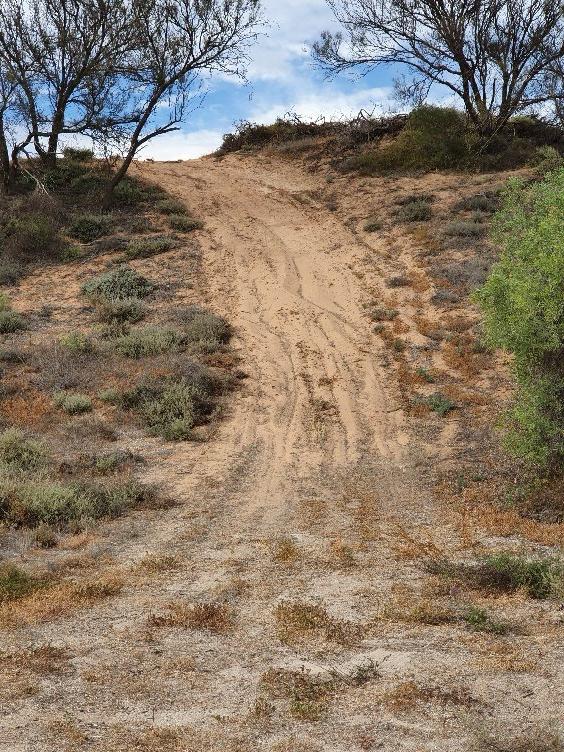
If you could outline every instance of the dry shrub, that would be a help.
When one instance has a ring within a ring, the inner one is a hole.
[[[405,587],[395,588],[393,599],[387,603],[381,608],[376,616],[377,621],[403,622],[409,624],[423,624],[433,626],[455,623],[457,619],[456,613],[450,608],[438,602],[436,597],[418,596],[411,588]]]
[[[230,631],[234,625],[234,613],[232,608],[224,603],[203,602],[194,604],[178,603],[168,605],[168,613],[161,615],[151,614],[148,621],[150,627],[168,627],[203,630],[221,634]]]
[[[20,394],[4,399],[0,404],[0,414],[3,420],[11,426],[20,427],[35,428],[45,425],[54,412],[53,404],[46,394],[36,391],[29,391],[25,395]]]
[[[468,333],[464,333],[455,336],[445,343],[443,350],[443,357],[446,364],[452,368],[457,370],[469,378],[476,376],[483,370],[491,367],[491,355],[481,349],[475,337]]]
[[[64,617],[76,609],[93,606],[100,601],[117,595],[123,587],[123,580],[117,573],[102,574],[93,579],[86,580],[54,582],[39,590],[14,602],[3,604],[0,608],[0,626],[9,627],[31,625]]]
[[[277,563],[292,564],[300,558],[300,552],[294,540],[289,536],[280,536],[274,540],[271,544],[272,560]]]
[[[276,608],[274,614],[276,622],[278,638],[283,642],[290,644],[306,639],[316,639],[320,638],[343,645],[354,645],[360,642],[364,631],[361,625],[331,617],[323,606],[317,604],[283,601]]]
[[[420,685],[413,681],[405,681],[386,693],[383,698],[384,704],[392,710],[403,712],[413,710],[420,704],[425,703],[437,704],[443,707],[450,705],[468,708],[481,704],[474,698],[466,687],[457,687],[450,689],[445,689],[441,687]]]
[[[157,574],[178,569],[182,565],[178,557],[171,554],[160,554],[154,553],[152,554],[147,554],[137,566],[140,571],[152,574]]]

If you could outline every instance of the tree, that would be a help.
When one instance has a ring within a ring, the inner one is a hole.
[[[12,106],[20,119],[19,138],[13,143],[11,158],[16,167],[18,155],[31,144],[46,167],[55,165],[60,136],[64,134],[100,134],[129,120],[131,115],[124,114],[120,84],[123,80],[123,63],[135,45],[131,19],[130,2],[126,0],[37,0],[33,4],[23,0],[4,0],[0,5],[0,56],[4,77],[14,85]]]
[[[256,37],[256,28],[259,21],[259,0],[137,0],[134,4],[134,25],[137,36],[137,50],[129,65],[130,90],[132,94],[130,108],[136,115],[131,127],[121,164],[115,173],[106,198],[108,202],[116,185],[122,180],[138,151],[153,138],[177,130],[197,92],[202,75],[219,70],[224,74],[242,75],[248,46]]]
[[[513,115],[528,108],[541,105],[551,100],[551,92],[541,85],[546,75],[564,56],[564,7],[558,0],[327,0],[345,33],[324,33],[314,47],[314,54],[320,64],[332,73],[355,68],[367,70],[381,65],[404,66],[415,76],[412,84],[420,97],[435,84],[445,87],[461,99],[472,124],[482,134],[491,134],[502,128]],[[564,101],[564,94],[561,89],[556,98],[558,102]]]

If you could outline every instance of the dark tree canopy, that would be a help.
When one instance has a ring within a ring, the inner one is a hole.
[[[545,86],[547,73],[556,69],[564,54],[564,5],[556,0],[327,0],[344,31],[336,34],[324,32],[314,48],[315,57],[330,72],[359,68],[366,70],[382,65],[405,66],[414,75],[410,85],[420,99],[435,84],[445,87],[461,99],[474,126],[482,132],[489,133],[501,127],[516,113],[563,97],[561,86],[555,99]]]

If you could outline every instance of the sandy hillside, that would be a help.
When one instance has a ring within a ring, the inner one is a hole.
[[[430,247],[429,237],[389,220],[398,199],[413,192],[433,192],[438,220],[462,197],[500,185],[503,176],[440,176],[382,180],[336,176],[275,156],[232,156],[219,160],[146,164],[134,169],[195,209],[206,225],[197,235],[201,253],[200,300],[230,321],[236,332],[233,345],[247,378],[229,400],[214,435],[204,443],[168,444],[124,432],[121,443],[145,455],[142,480],[164,489],[176,505],[156,512],[138,512],[106,524],[74,553],[93,560],[95,577],[121,577],[122,587],[111,597],[71,612],[7,626],[2,637],[9,676],[1,722],[0,749],[5,752],[124,751],[350,752],[364,750],[445,752],[526,747],[481,747],[480,734],[536,733],[562,716],[563,615],[554,601],[529,599],[526,593],[487,592],[441,574],[441,561],[471,562],[488,550],[552,551],[561,539],[561,525],[512,524],[459,509],[437,476],[455,469],[461,457],[472,464],[489,433],[496,396],[507,393],[508,377],[501,359],[474,351],[461,363],[466,334],[478,318],[464,296],[443,309],[431,303],[438,290],[422,251]],[[429,395],[445,387],[458,407],[444,416],[410,407],[407,392]],[[485,609],[509,627],[474,632],[464,616],[471,607]],[[183,283],[183,263],[163,255],[148,262],[152,273]],[[15,305],[52,293],[43,279],[31,277],[22,286]],[[50,280],[72,311],[76,267]],[[365,234],[362,223],[373,212],[385,217],[380,231]],[[374,308],[400,311],[389,321],[375,326]],[[453,250],[447,263],[466,258],[463,245]],[[27,650],[30,664],[9,667]],[[47,649],[44,665],[32,658]],[[450,324],[455,340],[443,333]]]

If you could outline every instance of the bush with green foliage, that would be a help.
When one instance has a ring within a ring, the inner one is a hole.
[[[65,159],[72,160],[76,162],[88,162],[94,160],[94,155],[92,150],[85,148],[65,147],[63,150],[63,155]]]
[[[31,472],[39,471],[47,466],[49,462],[48,452],[43,444],[26,436],[23,432],[15,428],[9,428],[0,435],[0,469],[10,473]]]
[[[383,223],[381,219],[375,216],[373,216],[368,218],[365,222],[363,227],[365,232],[372,233],[376,232],[382,229]]]
[[[131,240],[124,249],[124,257],[127,259],[148,258],[169,251],[175,247],[177,243],[173,238],[164,236]]]
[[[481,222],[474,219],[469,220],[455,220],[446,224],[444,231],[445,235],[452,237],[478,237],[484,235],[486,231],[486,226]]]
[[[502,552],[488,557],[477,568],[475,573],[479,582],[485,586],[508,592],[524,589],[531,598],[544,599],[561,595],[564,575],[564,567],[561,561],[555,558],[543,558],[531,559],[511,553]]]
[[[179,349],[182,345],[183,337],[179,332],[173,329],[155,326],[145,326],[131,331],[112,340],[111,345],[112,349],[123,356],[136,359],[147,356],[157,355]]]
[[[54,395],[54,401],[55,405],[71,415],[83,414],[92,410],[92,401],[87,395],[76,393],[59,392]]]
[[[82,332],[72,332],[65,335],[62,335],[59,340],[62,346],[74,353],[92,353],[94,350],[94,343],[91,337]]]
[[[121,483],[103,484],[81,483],[66,484],[51,480],[13,481],[0,479],[0,518],[12,524],[33,527],[40,524],[57,525],[66,525],[74,521],[118,516],[126,509],[143,500],[145,496],[144,488],[131,480]]]
[[[225,320],[221,317],[197,306],[189,306],[179,311],[177,315],[182,322],[185,342],[194,345],[200,350],[211,352],[218,350],[231,336],[231,329]]]
[[[82,294],[95,301],[113,302],[146,297],[154,289],[154,285],[134,270],[126,266],[122,266],[102,274],[85,283],[82,287]]]
[[[108,233],[111,227],[111,218],[107,215],[97,215],[88,213],[78,215],[74,217],[68,229],[69,235],[75,239],[87,243],[94,241]]]
[[[210,403],[202,393],[191,383],[184,381],[170,383],[157,395],[144,401],[141,407],[141,415],[150,432],[172,441],[184,440],[190,437],[191,431],[201,420],[203,416],[209,414],[211,407]]]
[[[187,209],[183,202],[175,199],[165,199],[158,202],[156,206],[157,210],[163,214],[168,215],[182,215],[187,213]]]
[[[8,309],[0,310],[0,333],[2,334],[13,333],[27,328],[24,318],[16,312]]]
[[[518,391],[515,404],[508,416],[507,444],[519,455],[542,466],[561,462],[564,454],[564,168],[549,174],[543,182],[529,185],[513,179],[503,197],[503,206],[495,219],[494,236],[502,247],[501,259],[494,266],[485,284],[474,294],[484,313],[486,342],[490,345],[513,353]]]
[[[97,308],[98,315],[100,320],[108,324],[115,324],[134,323],[139,321],[144,317],[146,308],[144,303],[138,298],[135,297],[116,300],[102,300],[98,301]]]
[[[204,225],[202,221],[184,214],[178,214],[174,215],[169,215],[169,221],[170,227],[175,230],[181,232],[190,232],[197,229],[202,229]]]
[[[558,150],[552,146],[546,145],[537,148],[532,161],[538,174],[543,176],[553,171],[564,168],[564,159]]]
[[[394,141],[380,146],[375,150],[368,151],[348,159],[345,165],[351,169],[356,169],[366,174],[376,174],[388,171],[401,170],[412,171],[460,168],[467,165],[470,153],[466,135],[467,122],[464,114],[455,109],[424,105],[413,110],[409,116],[406,125]]]
[[[4,563],[0,565],[0,604],[21,598],[35,590],[43,584],[43,582],[29,574],[15,565],[8,563]]]

